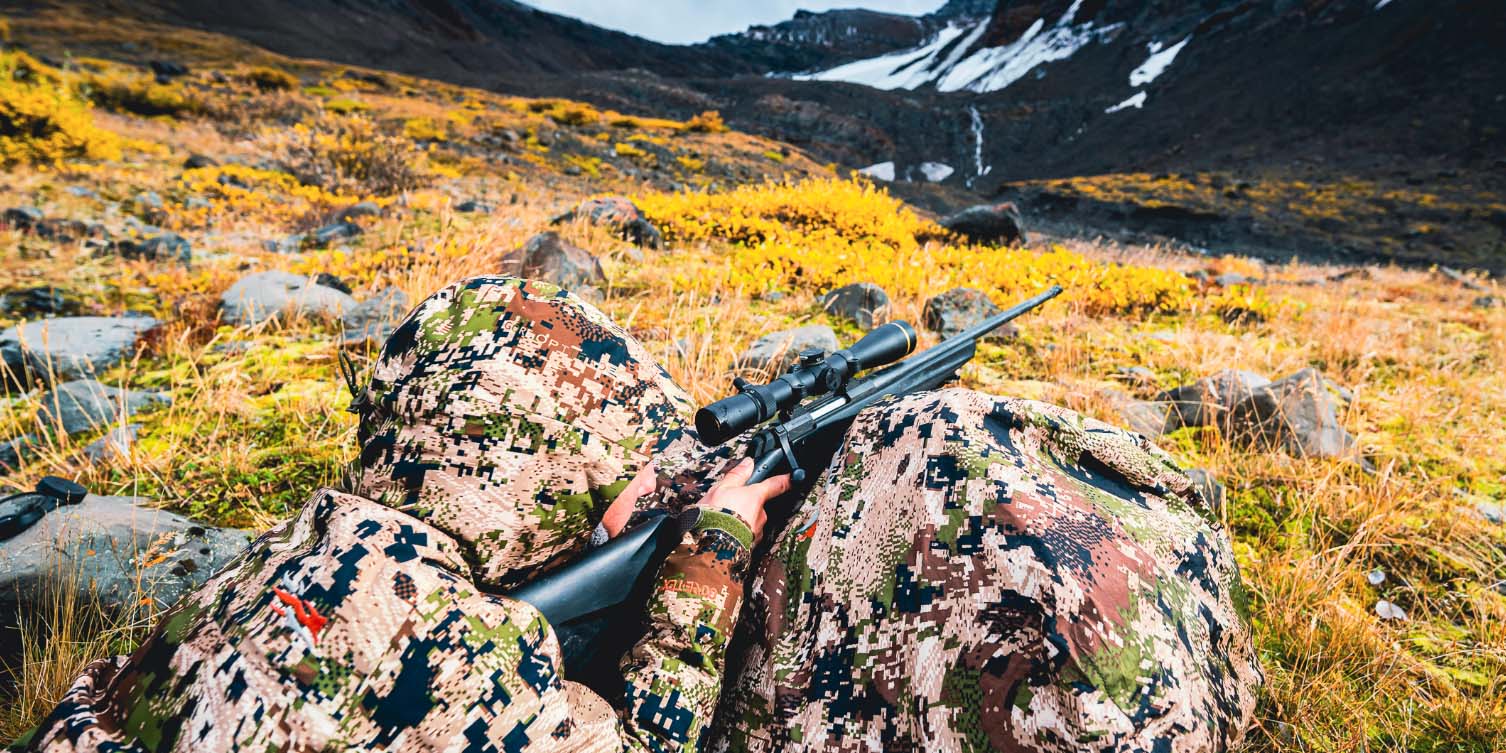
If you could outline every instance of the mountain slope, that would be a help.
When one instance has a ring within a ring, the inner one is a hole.
[[[751,64],[712,50],[687,55],[683,48],[660,44],[539,10],[512,0],[157,0],[106,0],[102,2],[76,3],[39,0],[0,0],[0,13],[29,12],[48,7],[86,9],[102,18],[115,15],[172,25],[188,26],[237,37],[281,54],[375,67],[469,85],[501,87],[522,76],[640,67],[675,76],[727,74],[753,70]]]
[[[1429,261],[1444,258],[1506,270],[1506,132],[1506,69],[1498,41],[1506,37],[1506,4],[1490,0],[1156,0],[956,0],[920,19],[851,9],[811,14],[690,47],[660,45],[502,0],[246,0],[150,0],[109,6],[110,13],[214,29],[284,53],[380,67],[531,96],[567,96],[633,114],[682,118],[718,109],[732,126],[802,147],[816,158],[895,180],[895,191],[937,212],[983,198],[1006,197],[1026,203],[1035,216],[1073,231],[1173,238],[1200,247],[1233,248],[1246,253]],[[1049,181],[1078,180],[1070,190]],[[150,52],[125,54],[143,63]]]

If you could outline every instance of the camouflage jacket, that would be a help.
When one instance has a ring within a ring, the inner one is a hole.
[[[524,603],[478,591],[455,540],[431,526],[362,497],[326,490],[315,495],[299,516],[261,537],[242,557],[168,612],[135,654],[92,663],[49,717],[16,748],[43,751],[426,750],[504,751],[695,751],[718,698],[726,648],[741,603],[751,532],[731,513],[704,509],[663,568],[648,608],[647,634],[621,662],[626,684],[621,698],[603,698],[561,676],[558,642],[539,612]]]

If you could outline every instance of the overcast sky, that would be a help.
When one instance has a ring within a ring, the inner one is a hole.
[[[521,0],[527,4],[549,11],[578,18],[600,26],[620,30],[665,43],[690,43],[703,41],[718,34],[736,32],[756,24],[771,24],[790,19],[798,9],[818,11],[840,8],[860,7],[897,13],[922,14],[935,10],[944,4],[944,0]]]

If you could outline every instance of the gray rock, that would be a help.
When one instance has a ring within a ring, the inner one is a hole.
[[[347,221],[339,221],[319,228],[313,231],[310,242],[319,247],[327,246],[338,241],[349,240],[359,236],[363,231],[358,225]]]
[[[925,303],[922,315],[924,326],[929,330],[940,333],[943,338],[949,338],[1001,311],[982,291],[969,288],[955,288],[933,297]],[[993,331],[988,339],[1001,339],[1015,336],[1019,331],[1011,323]]]
[[[344,343],[348,346],[358,346],[370,343],[381,344],[389,337],[395,325],[410,309],[408,296],[397,287],[388,287],[350,310],[342,317]]]
[[[345,208],[338,213],[335,218],[337,222],[350,222],[356,219],[366,217],[379,217],[382,209],[373,201],[362,201]]]
[[[33,455],[37,447],[43,443],[43,438],[35,434],[23,434],[0,444],[0,471],[8,472],[17,469],[22,463]]]
[[[1506,521],[1506,505],[1482,501],[1478,501],[1475,506],[1475,510],[1482,518],[1491,523],[1496,524],[1501,524]]]
[[[183,165],[184,169],[196,169],[216,166],[220,164],[218,160],[211,156],[198,153],[193,153],[185,161]]]
[[[0,333],[0,357],[11,374],[24,380],[60,381],[91,377],[119,363],[134,352],[137,343],[143,334],[159,325],[158,321],[150,317],[90,317],[53,318],[24,323]]]
[[[1219,425],[1221,421],[1235,405],[1249,396],[1255,388],[1270,384],[1270,380],[1252,372],[1231,369],[1222,371],[1193,383],[1164,392],[1157,399],[1168,407],[1168,421],[1165,431],[1169,432],[1184,427],[1197,427]]]
[[[68,186],[65,190],[71,195],[77,198],[96,199],[100,197],[95,189],[85,186],[75,186]]]
[[[1128,401],[1119,405],[1118,410],[1127,427],[1131,430],[1152,439],[1162,436],[1167,431],[1168,417],[1168,407],[1161,403],[1142,401]]]
[[[1123,380],[1142,387],[1154,386],[1157,382],[1157,375],[1151,370],[1142,366],[1134,366],[1132,367],[1121,367],[1116,370],[1116,375]]]
[[[148,236],[160,234],[165,231],[156,225],[145,223],[133,215],[127,216],[124,222],[128,232],[140,236]]]
[[[784,292],[775,290],[766,292],[759,296],[761,300],[772,303],[776,303],[782,301],[787,297]]]
[[[176,514],[147,507],[140,498],[89,496],[79,503],[49,512],[31,527],[0,545],[0,619],[8,629],[17,615],[43,612],[39,601],[71,591],[85,604],[95,601],[106,610],[128,609],[147,600],[162,609],[197,587],[246,548],[252,538],[247,532],[201,525]]]
[[[141,428],[141,424],[130,424],[123,426],[116,426],[98,439],[86,446],[83,451],[86,457],[95,462],[103,462],[119,458],[128,458],[136,441],[137,436]]]
[[[1225,273],[1219,275],[1213,279],[1214,283],[1222,287],[1230,287],[1240,285],[1250,285],[1253,281],[1246,276],[1235,273]]]
[[[40,209],[30,206],[7,208],[0,217],[0,223],[14,230],[28,231],[44,221],[44,215]]]
[[[834,331],[827,325],[809,325],[770,334],[761,337],[734,360],[735,368],[766,370],[772,367],[786,368],[797,360],[799,353],[806,350],[819,350],[828,353],[838,350],[840,345]]]
[[[225,321],[235,325],[256,325],[279,317],[300,315],[340,317],[358,304],[350,295],[318,284],[311,278],[280,271],[267,271],[250,275],[239,280],[221,296],[221,311]]]
[[[307,235],[300,233],[290,235],[280,239],[263,241],[263,248],[269,252],[287,254],[297,253],[301,251]]]
[[[1489,309],[1497,307],[1506,306],[1506,301],[1499,297],[1492,295],[1484,295],[1474,299],[1473,304],[1474,308]]]
[[[1486,287],[1472,277],[1458,270],[1446,266],[1442,266],[1437,269],[1444,277],[1462,286],[1468,290],[1482,292],[1486,290]]]
[[[996,243],[1001,244],[1026,243],[1028,238],[1020,212],[1013,203],[1006,202],[993,205],[975,205],[942,219],[940,223],[943,227],[975,243]]]
[[[42,396],[38,420],[45,426],[60,426],[63,433],[70,435],[85,431],[107,427],[133,415],[141,410],[170,402],[169,398],[161,393],[119,389],[107,386],[91,379],[72,381],[59,385]]]
[[[1298,457],[1348,457],[1354,455],[1355,439],[1338,423],[1335,400],[1326,387],[1323,376],[1310,367],[1272,383],[1252,389],[1249,395],[1232,406],[1228,415],[1228,432],[1234,437],[1265,448],[1279,449]]]
[[[146,191],[137,194],[133,199],[133,204],[139,208],[160,210],[165,207],[165,203],[161,195],[153,191]]]
[[[871,329],[887,320],[887,316],[890,308],[890,298],[882,288],[875,284],[864,282],[847,285],[827,293],[821,300],[822,307],[830,313],[852,320],[862,329]]]
[[[212,209],[213,203],[199,195],[188,196],[184,203],[185,207],[192,209]]]
[[[1211,473],[1203,469],[1194,468],[1187,471],[1187,475],[1214,515],[1222,515],[1225,503],[1225,492],[1224,488]]]
[[[501,267],[504,273],[534,279],[544,280],[579,293],[581,288],[592,287],[606,283],[607,279],[599,260],[587,251],[567,242],[554,232],[546,232],[534,236],[522,247],[512,252],[502,259]]]
[[[467,200],[455,205],[455,210],[464,213],[472,213],[489,214],[494,211],[494,207],[488,203],[472,199],[473,200]]]
[[[163,260],[175,260],[187,264],[192,258],[192,244],[176,233],[166,232],[139,240],[122,240],[116,243],[116,247],[121,256],[128,259]]]
[[[657,249],[663,246],[662,233],[631,200],[621,196],[610,196],[584,200],[576,208],[550,219],[552,225],[582,217],[594,224],[614,228],[622,238],[642,247]]]

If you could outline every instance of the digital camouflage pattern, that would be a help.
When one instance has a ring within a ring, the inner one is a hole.
[[[688,401],[640,345],[591,307],[553,286],[507,278],[479,278],[454,285],[426,300],[391,337],[360,400],[362,455],[353,475],[356,494],[321,490],[298,516],[258,539],[248,552],[171,610],[133,655],[93,663],[43,724],[15,747],[44,751],[237,750],[677,751],[697,749],[718,700],[728,640],[740,610],[752,532],[734,515],[703,510],[662,569],[648,609],[645,634],[622,661],[623,691],[609,700],[561,677],[558,639],[532,606],[484,592],[584,547],[609,502],[650,455],[681,442]],[[695,499],[668,484],[649,500]]]
[[[749,614],[739,632],[750,640],[719,715],[721,749],[737,751],[1224,751],[1236,744],[1250,718],[1261,677],[1246,622],[1241,586],[1229,541],[1184,473],[1144,438],[1050,405],[953,389],[907,396],[860,414],[829,467],[782,534],[750,590]]]
[[[261,537],[246,554],[168,612],[135,654],[93,663],[29,741],[29,749],[49,751],[266,751],[270,750],[659,751],[694,750],[720,690],[726,642],[740,603],[750,532],[730,514],[704,515],[667,562],[648,608],[650,632],[622,662],[626,684],[620,716],[605,700],[561,676],[558,643],[542,617],[528,604],[479,592],[454,540],[431,526],[361,497],[325,490],[317,494],[298,517]]]
[[[666,565],[648,612],[647,633],[624,660],[625,691],[603,697],[559,675],[558,641],[531,606],[488,594],[525,580],[583,550],[610,500],[651,456],[660,472],[660,489],[638,504],[676,510],[699,497],[734,450],[701,448],[688,428],[689,400],[644,348],[594,308],[551,285],[498,277],[462,281],[430,297],[394,332],[355,407],[362,416],[351,494],[326,491],[171,612],[135,654],[93,664],[29,743],[39,750],[321,750],[351,746],[398,750],[718,750],[1219,751],[1234,743],[1249,718],[1259,680],[1228,543],[1181,471],[1144,439],[1051,406],[954,390],[911,396],[866,411],[772,546],[737,625],[749,535],[730,515],[706,514]]]
[[[481,277],[457,283],[428,298],[394,331],[374,367],[370,384],[357,407],[363,413],[357,491],[431,524],[457,539],[479,582],[491,586],[514,586],[539,570],[568,559],[583,547],[607,506],[650,457],[690,443],[685,418],[693,409],[685,393],[637,342],[595,308],[549,284],[502,277]]]

